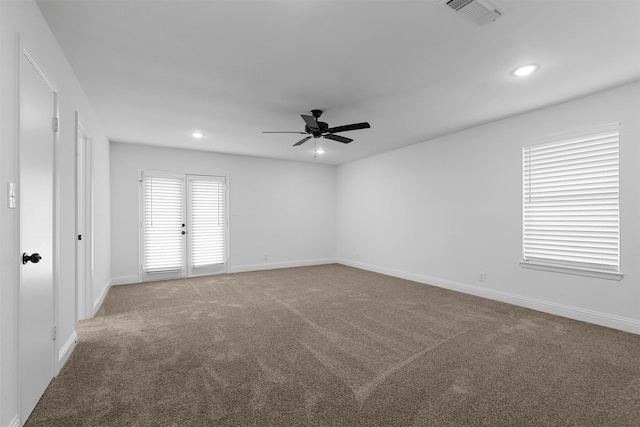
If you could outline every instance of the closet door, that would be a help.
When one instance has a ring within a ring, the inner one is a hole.
[[[187,175],[187,233],[188,261],[187,270],[189,276],[216,274],[226,272],[227,257],[226,252],[226,233],[227,229],[226,212],[226,181],[224,177],[192,175]]]
[[[145,281],[161,280],[184,277],[186,274],[185,249],[186,231],[184,186],[185,188],[184,176],[144,172],[142,176],[142,236],[142,274]]]

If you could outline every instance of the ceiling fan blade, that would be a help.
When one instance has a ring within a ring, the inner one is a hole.
[[[311,139],[311,136],[307,136],[309,137],[306,137],[299,141],[295,144],[292,146],[297,146],[301,145],[310,139]]]
[[[327,131],[331,133],[335,133],[354,130],[362,129],[366,129],[370,128],[370,127],[369,123],[365,122],[360,123],[341,126],[340,126],[328,129]]]
[[[319,131],[321,129],[320,128],[317,121],[313,116],[305,115],[301,115],[301,116],[306,123],[306,124],[311,130],[315,130]]]
[[[289,133],[302,134],[306,134],[306,132],[290,131],[264,131],[261,133]]]
[[[324,137],[325,138],[337,141],[342,143],[347,144],[353,141],[353,139],[343,137],[338,135],[330,134],[325,134]]]

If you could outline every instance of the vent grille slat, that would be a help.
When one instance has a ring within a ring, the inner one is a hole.
[[[479,25],[484,25],[493,22],[502,16],[502,12],[496,9],[482,0],[448,0],[445,4],[456,12]]]
[[[457,11],[468,4],[474,1],[475,0],[451,0],[447,2],[448,6]]]

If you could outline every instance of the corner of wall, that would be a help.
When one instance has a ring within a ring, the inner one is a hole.
[[[92,310],[91,317],[94,317],[97,312],[102,304],[109,290],[112,285],[112,281],[110,278],[103,286],[101,291],[97,298],[94,300]]]

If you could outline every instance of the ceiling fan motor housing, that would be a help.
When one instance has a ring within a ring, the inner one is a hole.
[[[318,126],[320,130],[314,130],[309,128],[309,126],[305,126],[305,132],[314,136],[314,138],[318,138],[322,136],[322,134],[327,132],[329,128],[328,123],[324,122],[317,121]]]

